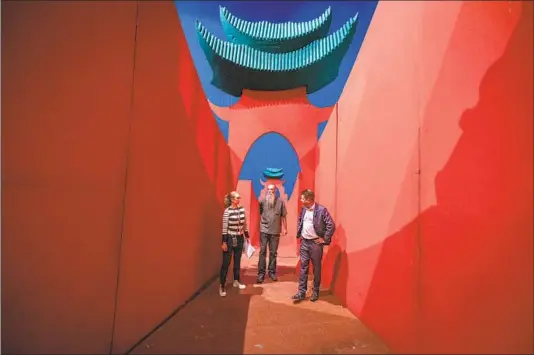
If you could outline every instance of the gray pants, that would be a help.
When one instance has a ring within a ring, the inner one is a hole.
[[[266,262],[267,244],[269,248],[269,260],[268,271],[269,275],[276,275],[277,253],[278,248],[279,244],[280,234],[268,234],[261,232],[260,235],[260,247],[258,267],[258,277],[264,277],[266,270]]]
[[[307,290],[307,286],[309,267],[310,259],[312,263],[314,273],[313,288],[313,292],[319,293],[321,277],[321,266],[324,246],[316,244],[314,241],[302,238],[300,249],[300,275],[299,280],[298,293],[304,295]]]

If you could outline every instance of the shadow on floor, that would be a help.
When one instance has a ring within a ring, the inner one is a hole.
[[[278,267],[279,282],[269,280],[260,285],[254,284],[257,272],[254,261],[248,261],[243,272],[242,281],[249,286],[242,291],[229,287],[228,295],[223,298],[218,295],[218,282],[213,284],[130,353],[135,354],[219,354],[304,353],[383,354],[388,353],[387,347],[344,307],[327,291],[321,292],[322,296],[319,301],[314,303],[308,300],[294,305],[290,297],[296,292],[297,286],[294,262]]]

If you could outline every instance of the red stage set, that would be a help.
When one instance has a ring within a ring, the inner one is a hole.
[[[281,180],[263,180],[278,185],[288,208],[289,235],[280,242],[281,256],[295,256],[298,244],[294,237],[301,189],[311,188],[332,214],[338,228],[323,260],[323,285],[396,353],[531,353],[533,349],[533,92],[533,2],[379,2],[361,48],[337,104],[320,108],[309,102],[304,87],[275,92],[245,90],[237,102],[226,107],[210,102],[204,93],[174,2],[2,2],[2,353],[125,353],[217,274],[220,266],[220,231],[223,195],[237,188],[249,213],[253,243],[258,244],[258,198],[251,180],[240,179],[240,172],[253,143],[272,131],[284,137],[292,146],[301,167],[290,195]],[[229,124],[227,142],[212,114]],[[327,121],[326,129],[317,140],[317,125]],[[251,323],[252,313],[244,313],[242,324]]]

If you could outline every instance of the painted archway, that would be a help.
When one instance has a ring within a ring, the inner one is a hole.
[[[300,171],[300,167],[299,158],[293,146],[289,140],[281,134],[276,132],[271,131],[260,136],[251,146],[244,159],[239,176],[239,180],[251,180],[254,194],[258,200],[263,187],[260,180],[264,179],[262,173],[266,167],[271,167],[282,168],[284,172],[284,189],[290,199]]]
[[[252,243],[259,246],[259,222],[260,218],[258,202],[265,193],[263,171],[268,167],[283,168],[284,176],[282,180],[270,181],[276,185],[281,193],[280,197],[286,203],[288,226],[288,235],[281,237],[279,248],[279,255],[284,256],[294,255],[296,246],[296,221],[299,205],[296,191],[298,191],[301,171],[300,159],[292,143],[283,135],[277,132],[269,131],[256,139],[251,145],[245,156],[240,172],[237,188],[242,197],[242,203],[248,211],[248,217]]]

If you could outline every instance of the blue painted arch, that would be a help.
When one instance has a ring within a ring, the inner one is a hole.
[[[301,170],[297,153],[287,138],[276,132],[267,132],[255,140],[246,155],[239,175],[239,180],[251,180],[253,189],[257,199],[262,189],[261,180],[266,180],[262,173],[267,167],[278,168],[282,168],[284,172],[283,180],[285,180],[284,187],[289,199],[293,192],[298,174]]]

